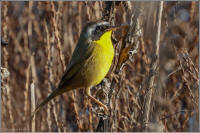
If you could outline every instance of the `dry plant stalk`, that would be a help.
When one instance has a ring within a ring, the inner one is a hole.
[[[61,45],[59,32],[57,23],[56,19],[57,15],[60,15],[58,14],[60,13],[56,12],[55,7],[53,2],[51,2],[51,12],[54,13],[53,17],[51,18],[52,24],[54,30],[55,36],[57,43],[57,45],[56,45],[59,52],[60,61],[61,61],[63,68],[63,72],[65,70],[65,66],[64,55],[62,54]]]
[[[47,79],[49,76],[49,80],[46,80],[48,88],[51,88],[50,82],[53,82],[52,75],[52,64],[50,60],[51,56],[50,57],[51,53],[51,49],[50,40],[50,36],[46,21],[45,19],[44,21],[44,25],[46,33],[47,43],[46,51],[47,59],[45,67],[45,70],[47,74],[46,73],[47,77],[46,75]],[[52,128],[53,124],[50,117],[51,117],[51,113],[50,109],[51,107],[50,102],[47,107],[47,117],[49,132]]]
[[[150,110],[152,106],[152,105],[151,101],[152,103],[153,88],[155,81],[155,77],[159,62],[159,53],[160,41],[161,23],[162,15],[163,5],[163,1],[161,1],[158,5],[158,12],[156,32],[155,41],[154,40],[153,45],[152,60],[149,75],[149,77],[147,77],[147,80],[145,84],[146,88],[144,89],[148,92],[145,95],[145,104],[143,109],[144,113],[143,114],[142,123],[143,131],[147,131],[147,126],[145,125],[149,123],[149,120]]]
[[[36,107],[35,100],[35,88],[34,81],[30,84],[31,92],[31,106],[33,111],[34,111]],[[37,131],[35,130],[36,128],[36,121],[35,123],[36,119],[35,121],[35,116],[33,116],[31,126],[31,131],[33,132]]]
[[[29,92],[30,80],[29,82],[30,78],[30,64],[29,64],[25,72],[26,74],[26,81],[25,88],[26,90],[24,92],[25,101],[24,102],[24,110],[25,114],[23,119],[26,119],[26,117],[29,117]],[[29,129],[29,125],[28,123],[26,129]]]

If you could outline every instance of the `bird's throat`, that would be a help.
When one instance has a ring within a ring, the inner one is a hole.
[[[100,37],[100,39],[96,41],[94,41],[102,47],[106,49],[112,49],[113,47],[111,38],[112,32],[112,30],[110,30],[106,32]]]

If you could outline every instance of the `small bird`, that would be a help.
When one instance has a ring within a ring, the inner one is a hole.
[[[114,58],[114,49],[111,37],[113,33],[111,32],[121,27],[112,26],[106,21],[94,21],[96,22],[91,22],[86,25],[83,29],[82,31],[76,47],[73,53],[72,57],[62,78],[58,86],[42,103],[37,106],[33,114],[34,115],[38,110],[55,97],[71,90],[79,88],[85,88],[85,93],[91,100],[95,102],[99,105],[103,107],[105,112],[108,110],[106,105],[105,105],[101,102],[92,96],[91,97],[90,89],[101,82],[107,74],[111,66],[113,58]]]

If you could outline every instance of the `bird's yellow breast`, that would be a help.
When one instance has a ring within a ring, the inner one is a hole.
[[[92,86],[99,84],[101,82],[108,72],[111,66],[114,55],[114,50],[111,38],[112,33],[111,29],[110,31],[108,31],[101,36],[99,40],[95,41],[95,46],[91,56],[90,60],[88,60],[88,68],[86,68],[87,73],[88,75],[87,82]]]
[[[110,57],[111,55],[113,59],[114,55],[114,50],[111,38],[112,32],[112,30],[110,30],[106,32],[100,37],[100,39],[94,42],[98,44],[97,46],[100,46],[104,52],[110,55]]]

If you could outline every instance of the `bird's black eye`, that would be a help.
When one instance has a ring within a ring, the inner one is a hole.
[[[102,27],[101,26],[97,26],[96,29],[97,32],[102,30]]]

